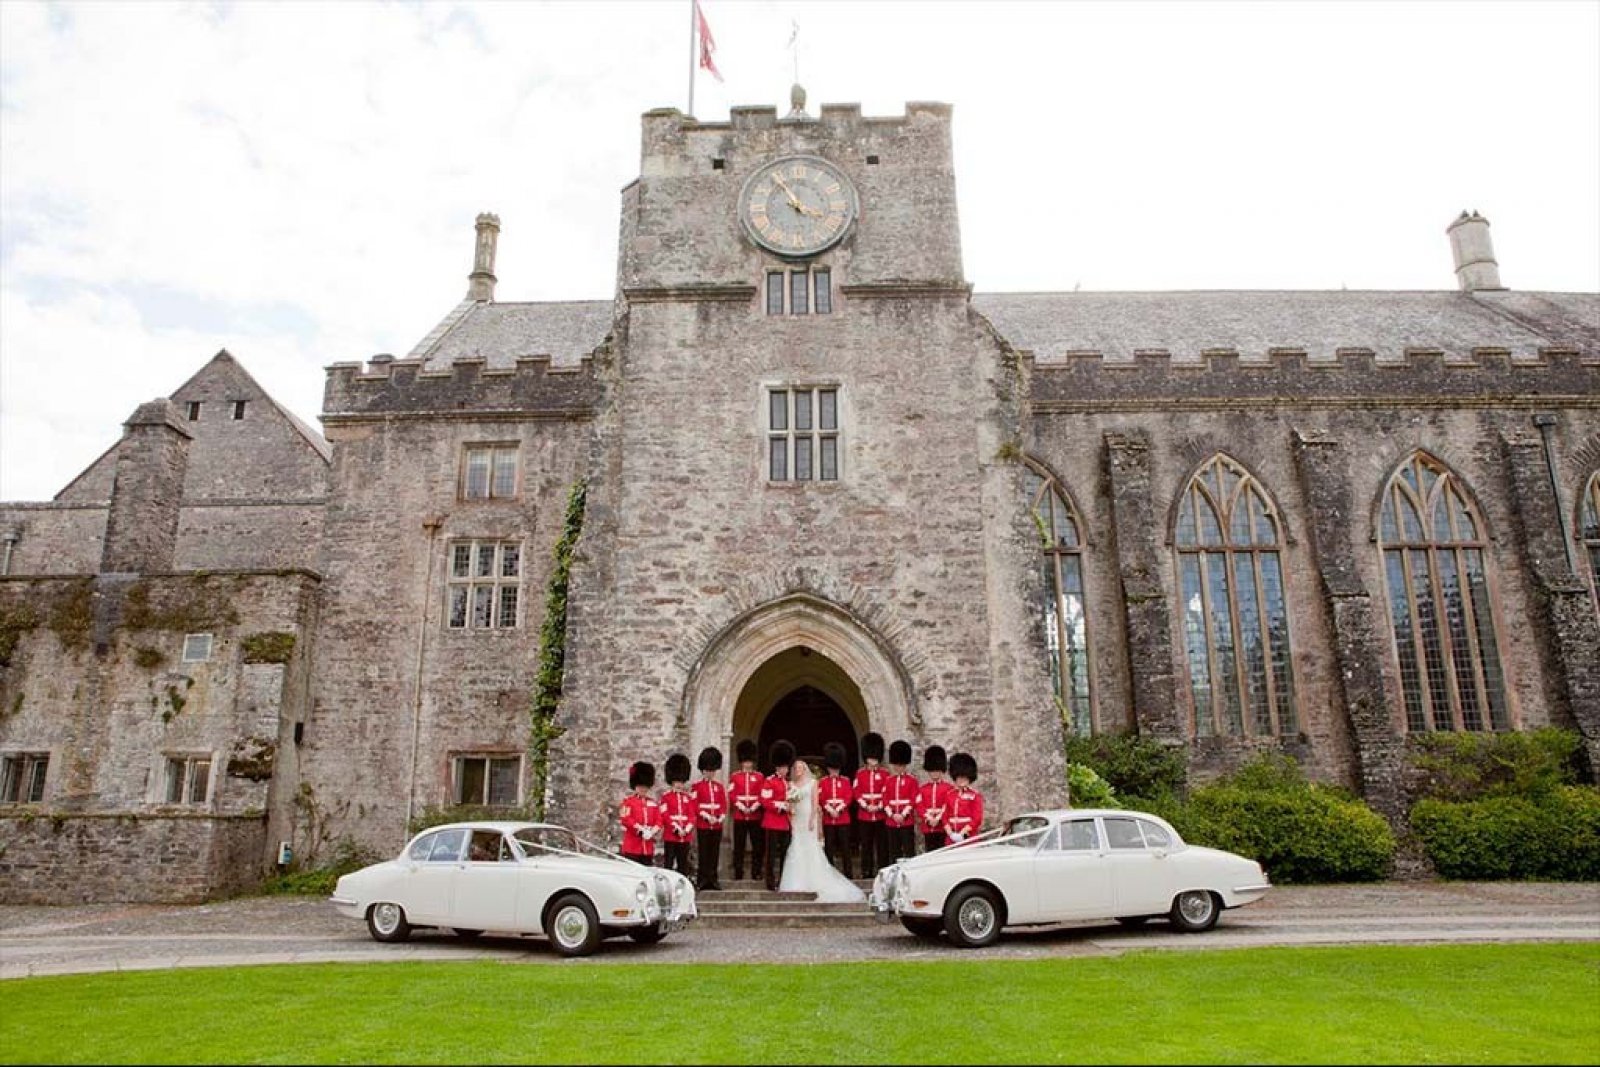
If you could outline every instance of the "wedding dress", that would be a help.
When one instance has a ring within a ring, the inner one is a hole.
[[[792,838],[784,861],[779,890],[785,892],[814,892],[818,902],[835,903],[865,902],[866,897],[864,892],[829,863],[825,854],[818,830],[811,829],[816,800],[816,779],[812,779],[790,785],[796,805],[792,818]]]

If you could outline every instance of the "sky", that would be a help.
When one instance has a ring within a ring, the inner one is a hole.
[[[608,299],[613,291],[620,189],[638,174],[639,114],[657,106],[688,107],[690,0],[574,3],[36,3],[0,0],[0,500],[48,500],[111,444],[138,403],[169,394],[224,347],[278,400],[315,426],[328,364],[408,351],[465,295],[477,212],[499,213],[498,300]],[[1122,3],[702,0],[724,81],[697,77],[695,116],[726,121],[730,105],[786,105],[797,67],[814,115],[819,103],[859,102],[867,115],[899,115],[912,99],[952,103],[965,273],[978,291],[1240,289],[1454,289],[1446,226],[1464,208],[1489,217],[1504,284],[1520,290],[1600,291],[1600,2],[1432,3]]]

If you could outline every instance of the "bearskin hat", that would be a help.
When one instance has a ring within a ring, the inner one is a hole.
[[[908,742],[901,740],[896,740],[890,744],[888,751],[888,764],[902,766],[909,766],[912,758],[912,749]]]
[[[688,757],[682,753],[674,753],[667,758],[664,767],[664,776],[669,784],[680,783],[688,781],[691,771]]]
[[[772,746],[769,753],[770,761],[774,768],[792,765],[795,759],[795,751],[793,745],[788,740],[777,740]]]
[[[655,770],[654,765],[646,761],[639,761],[630,765],[628,779],[630,788],[636,788],[640,786],[653,787],[655,783]]]
[[[758,747],[754,740],[746,738],[741,740],[737,743],[735,751],[736,757],[739,762],[756,762],[758,755]]]
[[[697,760],[697,769],[703,772],[721,770],[723,763],[721,750],[715,747],[706,747],[700,753]]]
[[[885,750],[885,743],[883,737],[875,732],[870,732],[861,737],[861,753],[863,760],[871,760],[882,761]]]
[[[846,754],[842,745],[836,742],[828,742],[824,747],[824,765],[829,769],[843,769]]]
[[[974,757],[966,753],[956,753],[949,758],[950,775],[952,779],[964,778],[970,783],[975,781],[977,777],[977,765]]]
[[[945,749],[938,745],[931,745],[925,751],[923,769],[928,772],[945,772],[947,768],[947,758]]]

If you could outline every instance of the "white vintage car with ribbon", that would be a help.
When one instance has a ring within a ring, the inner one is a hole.
[[[1259,901],[1272,886],[1259,863],[1232,853],[1186,844],[1168,822],[1149,814],[1125,810],[1069,809],[1026,814],[976,838],[893,864],[878,873],[868,904],[883,922],[897,917],[910,933],[933,940],[943,934],[962,948],[992,945],[1004,928],[1104,918],[1134,927],[1152,918],[1167,918],[1180,931],[1199,932],[1213,927],[1222,911]]]
[[[489,932],[547,936],[560,954],[572,956],[591,954],[605,937],[627,936],[640,943],[655,943],[696,916],[695,890],[689,880],[677,872],[643,866],[579,839],[566,828],[544,823],[491,821],[458,823],[430,828],[416,835],[399,857],[340,877],[331,900],[341,915],[364,920],[372,937],[381,942],[405,941],[417,927],[440,927],[468,940]]]

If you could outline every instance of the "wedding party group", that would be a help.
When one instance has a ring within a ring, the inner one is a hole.
[[[639,863],[663,865],[695,880],[698,891],[720,891],[719,869],[724,829],[731,817],[733,879],[743,879],[747,854],[752,877],[761,877],[770,891],[813,893],[822,902],[852,902],[866,899],[851,873],[870,881],[882,867],[916,854],[919,830],[925,852],[964,842],[981,832],[984,816],[983,795],[976,789],[977,761],[965,752],[948,756],[942,746],[930,746],[923,755],[924,782],[911,772],[912,748],[901,739],[886,747],[883,736],[870,731],[860,739],[862,766],[851,776],[845,774],[846,751],[837,741],[825,745],[820,770],[798,758],[789,740],[774,741],[769,752],[770,775],[757,769],[757,744],[742,739],[734,751],[740,767],[724,784],[722,750],[707,746],[696,759],[700,776],[692,784],[688,755],[674,752],[664,763],[665,790],[656,796],[654,764],[641,760],[629,766],[629,794],[621,803],[622,855]]]

